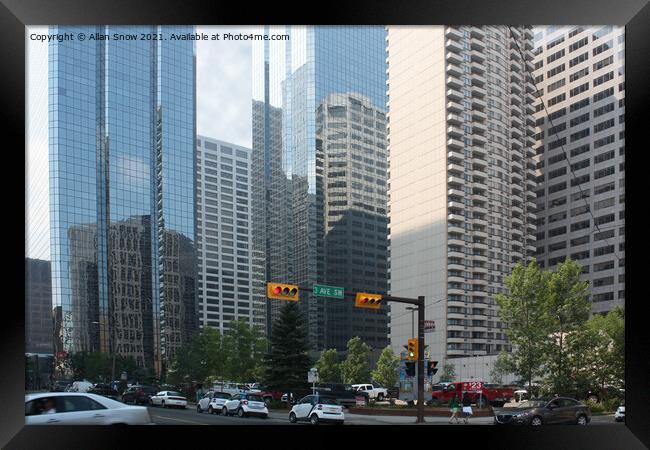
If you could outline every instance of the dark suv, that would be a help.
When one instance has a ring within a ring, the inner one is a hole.
[[[340,383],[320,383],[315,386],[317,392],[321,392],[329,397],[334,397],[342,406],[347,407],[356,406],[356,397],[363,397],[366,404],[368,403],[368,396],[367,392],[361,392],[355,391],[351,385]]]
[[[146,405],[151,404],[151,397],[157,394],[158,388],[154,386],[140,385],[135,385],[128,388],[122,395],[122,402],[127,403],[132,403],[136,405]]]
[[[88,390],[88,393],[96,394],[99,395],[116,400],[118,399],[119,393],[108,384],[104,384],[98,383]]]

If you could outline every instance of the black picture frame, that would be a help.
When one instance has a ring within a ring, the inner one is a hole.
[[[634,189],[630,183],[641,176],[638,172],[644,149],[640,138],[648,98],[650,41],[647,31],[650,20],[650,7],[645,0],[627,0],[614,3],[604,0],[565,1],[561,0],[492,0],[474,1],[464,0],[383,2],[360,0],[341,3],[325,2],[323,6],[288,4],[281,11],[279,2],[250,3],[194,1],[190,4],[181,0],[91,2],[79,0],[3,0],[0,6],[0,30],[2,53],[0,84],[5,141],[25,142],[25,26],[55,24],[263,24],[384,24],[441,25],[480,24],[589,25],[608,24],[626,26],[626,201],[640,203],[647,188]],[[650,342],[641,283],[633,281],[633,274],[639,276],[643,266],[635,262],[641,258],[641,236],[634,230],[643,223],[639,212],[635,223],[627,207],[626,216],[626,245],[626,401],[627,417],[625,426],[558,427],[540,430],[494,427],[404,427],[387,426],[361,430],[357,427],[329,428],[293,427],[290,432],[284,427],[263,427],[263,434],[251,435],[241,428],[220,427],[218,433],[206,433],[195,427],[133,427],[119,433],[106,427],[24,427],[24,309],[18,293],[5,292],[0,342],[1,355],[0,384],[2,403],[0,410],[0,444],[6,448],[116,448],[142,439],[149,446],[168,445],[173,441],[183,444],[206,446],[216,439],[225,445],[244,439],[244,448],[278,442],[290,447],[319,444],[316,434],[336,434],[334,445],[350,446],[354,442],[371,446],[384,444],[392,435],[397,439],[389,445],[423,445],[453,445],[459,444],[487,448],[577,448],[632,449],[650,446],[650,410],[649,367]],[[12,195],[16,183],[10,183],[3,200],[12,202],[13,209],[20,210],[18,195]],[[18,238],[3,245],[22,257]],[[15,262],[15,277],[5,272],[6,282],[21,277]],[[13,147],[5,146],[5,155],[14,154]],[[19,172],[9,163],[11,173]],[[445,443],[449,437],[454,443]]]

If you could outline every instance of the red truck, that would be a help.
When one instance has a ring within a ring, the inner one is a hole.
[[[480,407],[484,407],[490,405],[497,407],[501,407],[512,398],[514,397],[514,390],[510,387],[487,383],[480,381],[458,381],[449,384],[442,390],[433,391],[430,404],[434,406],[448,403],[455,393],[460,401],[464,393],[468,392],[472,403],[476,404]]]

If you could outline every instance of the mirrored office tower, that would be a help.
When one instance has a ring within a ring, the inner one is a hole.
[[[267,280],[292,281],[304,287],[319,283],[331,283],[350,289],[386,291],[386,136],[385,132],[386,82],[385,27],[302,27],[267,27],[259,32],[290,35],[287,41],[256,41],[253,50],[253,151],[263,157],[263,170],[268,202],[266,232]],[[386,312],[354,309],[350,299],[340,300],[313,297],[309,292],[303,292],[300,302],[308,322],[309,345],[315,351],[330,347],[345,351],[347,340],[357,335],[376,350],[387,345]],[[282,304],[272,300],[269,310],[269,327]]]
[[[112,351],[134,358],[139,366],[158,374],[169,364],[175,352],[197,327],[195,233],[194,211],[195,207],[195,70],[194,49],[192,41],[121,41],[90,39],[114,34],[191,33],[192,27],[98,27],[52,27],[50,33],[84,33],[88,39],[50,43],[49,51],[49,156],[51,247],[53,304],[60,322],[57,326],[57,353],[63,355],[84,350]]]

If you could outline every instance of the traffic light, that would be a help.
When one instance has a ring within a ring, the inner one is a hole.
[[[427,364],[427,374],[428,376],[432,376],[436,374],[438,370],[436,367],[438,363],[438,361],[428,361]]]
[[[286,300],[293,301],[299,301],[299,287],[296,285],[280,283],[273,283],[269,282],[267,285],[267,297],[274,299]]]
[[[414,338],[410,338],[412,339],[408,339],[407,352],[407,360],[412,361],[416,361],[418,358],[418,339]]]
[[[415,376],[416,369],[415,362],[413,361],[407,361],[405,364],[405,371],[407,376],[411,377]]]
[[[377,309],[381,307],[382,296],[378,294],[362,293],[357,293],[355,300],[355,306],[357,307],[373,309]]]

